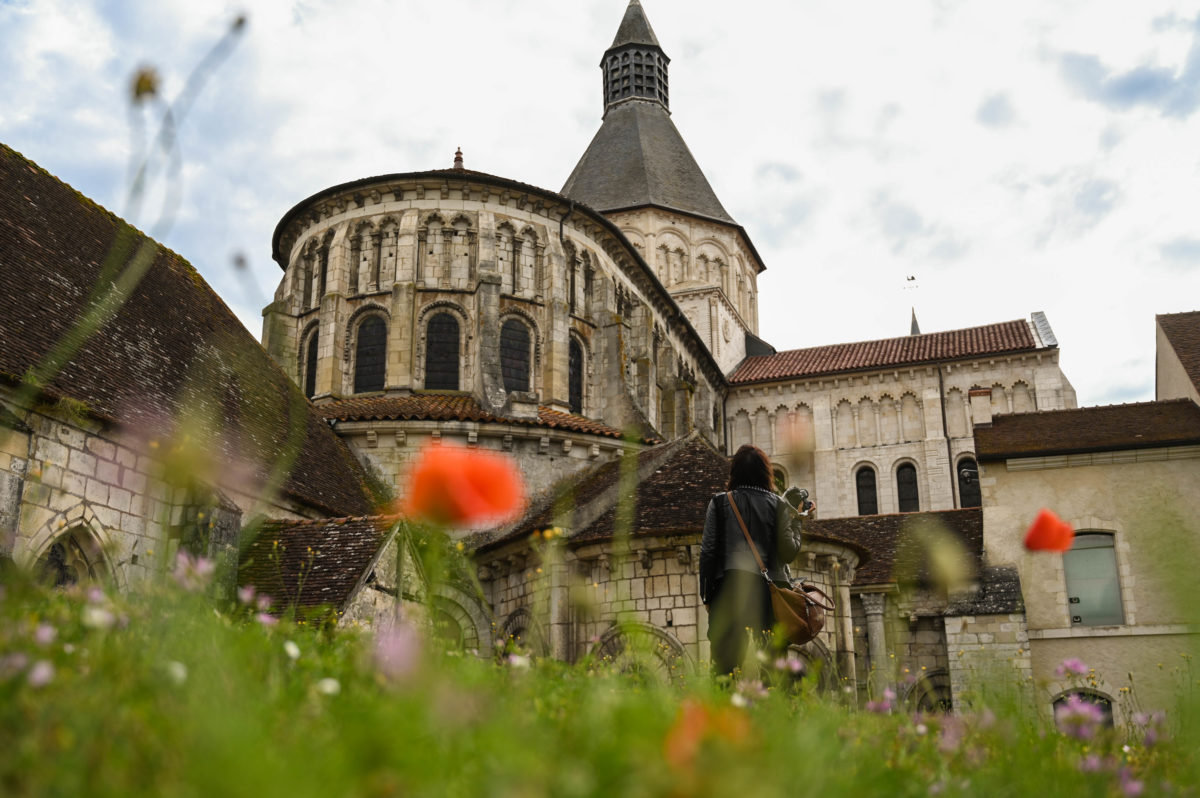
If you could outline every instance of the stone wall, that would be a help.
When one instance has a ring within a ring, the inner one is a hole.
[[[425,389],[427,323],[436,313],[449,313],[459,323],[459,389],[473,394],[487,411],[504,415],[519,412],[515,404],[570,410],[570,349],[575,345],[582,354],[582,414],[616,428],[652,426],[669,439],[696,429],[716,441],[712,420],[720,399],[722,376],[702,343],[676,315],[673,303],[630,249],[597,218],[546,193],[505,190],[465,176],[448,185],[445,176],[390,181],[382,177],[377,188],[337,191],[310,203],[309,214],[292,213],[281,225],[280,258],[286,269],[264,323],[264,344],[284,369],[303,387],[308,381],[308,345],[316,334],[317,365],[311,381],[315,401],[353,396],[358,324],[373,314],[387,325],[385,393],[405,393]],[[530,391],[520,396],[505,390],[497,340],[501,323],[516,318],[530,330]]]
[[[164,466],[158,455],[174,444],[134,435],[121,435],[109,427],[79,414],[55,414],[49,408],[22,415],[22,430],[0,426],[0,551],[25,567],[33,567],[58,541],[73,540],[95,576],[125,588],[140,584],[171,564],[180,546],[213,559],[234,556],[243,513],[261,508],[259,496],[230,492],[218,493],[200,483],[177,487],[164,480]],[[300,508],[281,500],[267,509],[276,517],[300,517]]]
[[[1033,683],[1033,665],[1025,619],[1022,614],[949,617],[945,618],[945,632],[951,682],[956,706],[993,694],[1011,694],[1015,690],[1020,694],[1028,695]]]

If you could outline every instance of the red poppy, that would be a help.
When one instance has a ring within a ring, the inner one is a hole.
[[[1065,552],[1072,547],[1074,536],[1074,531],[1070,524],[1061,520],[1056,514],[1049,510],[1043,508],[1030,526],[1025,536],[1024,545],[1029,551],[1048,551]]]
[[[409,474],[407,495],[401,508],[408,517],[453,526],[476,526],[506,521],[516,517],[524,508],[524,490],[520,473],[511,459],[501,454],[449,445],[430,445],[421,451]]]

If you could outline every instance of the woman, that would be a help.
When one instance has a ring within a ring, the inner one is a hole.
[[[728,494],[718,494],[709,502],[702,540],[700,558],[700,596],[709,612],[708,636],[715,672],[719,674],[731,673],[743,661],[747,646],[747,629],[756,635],[768,633],[774,624],[768,588],[729,503],[729,496],[733,499],[771,579],[780,583],[791,581],[786,565],[797,556],[801,538],[800,517],[789,504],[771,491],[772,477],[770,463],[763,451],[751,445],[743,445],[731,460]]]

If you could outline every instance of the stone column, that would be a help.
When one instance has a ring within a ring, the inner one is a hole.
[[[570,661],[570,616],[568,583],[569,579],[568,567],[558,554],[549,564],[550,587],[548,615],[549,625],[548,629],[550,656],[561,661]]]
[[[857,683],[849,584],[847,563],[835,556],[829,557],[832,584],[836,587],[835,637],[837,644],[837,655],[839,671],[848,684],[853,685]]]
[[[868,652],[871,666],[870,679],[870,688],[872,697],[878,699],[890,681],[892,673],[888,658],[883,616],[886,604],[886,593],[863,593],[858,595],[863,604],[867,619]]]

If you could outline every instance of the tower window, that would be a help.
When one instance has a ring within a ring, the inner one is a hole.
[[[857,495],[858,515],[873,515],[878,513],[878,507],[875,470],[869,466],[863,466],[858,469],[855,475],[855,480]]]
[[[358,326],[355,361],[354,392],[359,393],[379,391],[383,390],[385,381],[386,353],[386,326],[382,318],[371,314]]]
[[[452,314],[442,312],[432,316],[427,327],[427,338],[425,372],[425,388],[432,390],[459,390],[459,322]]]
[[[914,465],[906,463],[897,468],[896,474],[898,505],[899,512],[919,512],[919,495],[917,481],[917,473]]]
[[[500,356],[504,387],[507,392],[528,392],[530,388],[530,333],[527,325],[516,319],[509,319],[502,326],[500,338]]]
[[[319,335],[319,331],[314,331],[309,339],[305,354],[304,385],[304,392],[306,397],[311,399],[315,395],[317,370]]]
[[[583,349],[577,340],[571,339],[569,346],[569,408],[572,413],[583,414]]]

